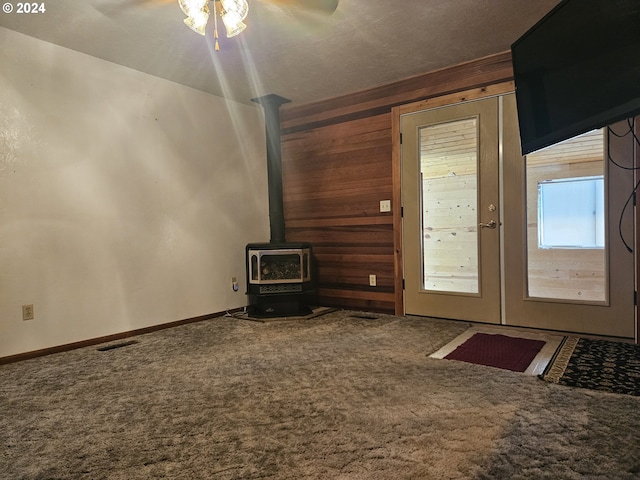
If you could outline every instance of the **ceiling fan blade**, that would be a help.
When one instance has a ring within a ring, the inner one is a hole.
[[[316,11],[328,14],[334,13],[339,3],[339,0],[261,0],[264,2],[276,5]]]

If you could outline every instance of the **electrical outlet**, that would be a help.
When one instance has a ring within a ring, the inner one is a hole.
[[[381,200],[380,203],[380,212],[390,212],[391,210],[391,200]]]
[[[376,286],[377,284],[377,276],[374,274],[370,274],[369,277],[369,285],[372,286]]]
[[[34,318],[34,308],[32,304],[30,305],[22,305],[22,311],[23,319],[24,321],[29,320],[33,320]]]

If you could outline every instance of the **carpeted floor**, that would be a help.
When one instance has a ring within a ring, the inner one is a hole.
[[[573,388],[540,381],[538,377],[466,363],[428,357],[468,328],[463,322],[381,315],[367,319],[355,312],[337,311],[311,319],[260,323],[227,316],[136,337],[135,343],[101,351],[96,346],[0,367],[0,479],[51,479],[529,479],[640,479],[640,398]]]

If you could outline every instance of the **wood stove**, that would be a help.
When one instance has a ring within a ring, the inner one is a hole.
[[[246,246],[246,263],[247,293],[249,297],[249,314],[256,316],[271,316],[304,315],[312,312],[306,303],[307,295],[313,290],[312,271],[312,257],[311,244],[302,242],[286,242],[284,243],[251,243]]]
[[[286,242],[283,202],[281,139],[279,107],[290,100],[271,94],[251,100],[260,104],[264,107],[267,147],[267,165],[270,229],[270,243],[251,243],[246,246],[246,264],[247,294],[249,298],[248,313],[253,316],[262,317],[269,317],[293,315],[305,315],[312,312],[307,305],[308,294],[313,289],[311,244],[302,242]]]

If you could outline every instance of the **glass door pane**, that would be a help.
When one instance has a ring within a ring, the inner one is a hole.
[[[478,117],[473,117],[419,128],[420,150],[422,257],[423,270],[422,288],[427,291],[457,292],[475,294],[479,293],[478,256]]]
[[[604,165],[604,134],[602,130],[595,130],[530,154],[526,156],[528,297],[591,302],[603,302],[607,300],[606,249],[605,218]]]

